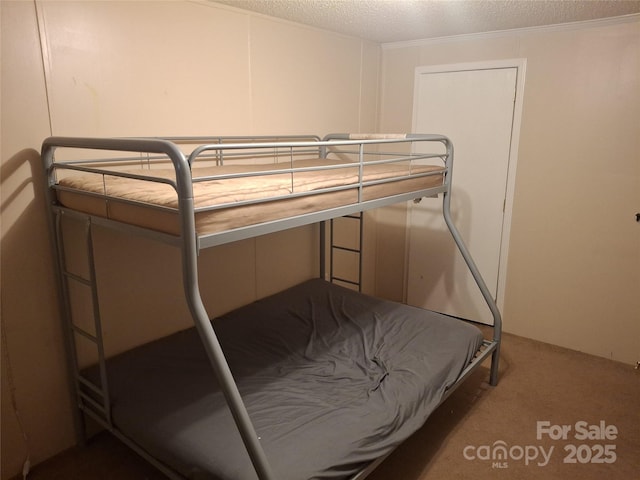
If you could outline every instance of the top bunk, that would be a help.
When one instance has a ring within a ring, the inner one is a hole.
[[[185,236],[196,235],[198,248],[204,248],[325,220],[399,202],[447,191],[452,163],[452,145],[446,137],[439,135],[409,134],[332,134],[325,137],[305,136],[128,138],[94,138],[50,137],[43,142],[42,155],[48,183],[49,204],[59,212],[88,214],[98,223],[144,235],[156,237],[170,244],[180,244]]]

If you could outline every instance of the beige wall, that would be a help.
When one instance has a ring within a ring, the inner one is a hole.
[[[27,438],[32,463],[36,463],[70,446],[74,440],[48,238],[38,154],[42,140],[49,135],[175,135],[308,133],[325,134],[334,131],[374,131],[377,112],[380,46],[363,41],[203,2],[45,2],[2,1],[2,330],[2,479],[20,472],[27,450],[10,397],[12,392]],[[101,302],[107,348],[113,353],[142,341],[190,325],[182,297],[177,250],[167,246],[98,229],[96,236]],[[212,316],[317,274],[317,231],[310,226],[204,251],[201,255],[201,278],[208,287],[202,293]]]
[[[411,129],[414,73],[417,66],[473,62],[515,58],[526,58],[526,78],[505,293],[504,328],[509,332],[628,363],[640,361],[640,226],[633,217],[640,207],[640,18],[628,20],[455,38],[445,40],[383,46],[380,131]],[[402,298],[405,208],[397,207],[380,213],[378,252],[385,252],[376,269],[387,273],[377,278],[377,293],[393,298]]]
[[[27,451],[11,400],[12,387],[34,464],[73,444],[62,347],[38,165],[39,144],[47,135],[114,135],[316,133],[335,131],[408,131],[411,127],[414,70],[415,66],[524,57],[528,63],[505,303],[505,326],[508,331],[627,362],[639,359],[640,238],[633,216],[639,207],[639,23],[634,22],[566,30],[533,31],[384,48],[381,62],[379,45],[209,4],[194,2],[2,2],[0,10],[2,25],[2,479],[19,472]],[[188,324],[174,320],[185,316],[176,253],[172,248],[102,230],[98,234],[100,281],[108,347],[113,352]],[[202,257],[205,302],[213,315],[279,289],[315,273],[315,229],[303,228],[205,251]],[[406,210],[401,205],[368,216],[382,223],[367,230],[367,258],[377,261],[367,261],[366,287],[388,297],[402,298]],[[280,255],[296,250],[283,264]],[[133,328],[127,318],[140,319]]]

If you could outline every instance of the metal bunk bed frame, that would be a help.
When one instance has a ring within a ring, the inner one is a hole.
[[[325,221],[338,217],[357,214],[366,210],[421,197],[443,193],[443,216],[450,232],[493,316],[493,339],[484,341],[480,351],[442,398],[441,404],[470,373],[491,355],[490,384],[497,385],[502,320],[495,302],[452,219],[450,209],[453,157],[453,145],[447,137],[439,135],[407,134],[402,136],[331,134],[322,140],[283,142],[276,137],[183,137],[161,138],[93,138],[49,137],[42,144],[42,159],[46,178],[45,197],[50,210],[49,223],[54,250],[58,284],[58,291],[68,353],[72,392],[78,403],[78,409],[73,411],[78,443],[83,443],[86,435],[82,412],[92,418],[171,478],[182,479],[158,460],[148,454],[116,429],[111,421],[108,388],[93,255],[92,225],[98,225],[152,238],[180,248],[184,290],[189,310],[255,470],[260,480],[276,480],[244,404],[200,295],[197,258],[200,249],[313,223],[320,223],[320,277],[326,278]],[[191,165],[198,156],[211,152],[222,164],[221,149],[234,151],[249,148],[255,148],[276,149],[291,147],[318,148],[322,158],[333,147],[354,148],[360,165],[360,180],[357,203],[212,234],[198,235],[196,229]],[[180,235],[176,236],[83,213],[63,207],[55,201],[56,169],[63,168],[91,172],[91,167],[77,167],[74,162],[56,163],[54,155],[57,148],[66,148],[145,153],[169,157],[175,171],[175,182],[145,177],[140,179],[170,183],[177,191]],[[397,143],[438,142],[444,145],[447,153],[423,155],[416,158],[444,158],[445,170],[443,185],[372,200],[362,200],[362,190],[367,184],[362,181],[364,145]],[[63,215],[85,221],[86,244],[90,279],[82,278],[66,270],[62,224]],[[91,287],[96,334],[92,335],[75,326],[72,319],[68,280],[74,280]],[[101,387],[89,384],[79,373],[74,338],[77,333],[96,343],[99,355]],[[184,141],[208,142],[195,150],[187,157],[177,145]],[[371,463],[351,479],[362,480],[384,460],[385,456]],[[289,141],[297,136],[286,136]],[[238,143],[223,143],[230,140]]]

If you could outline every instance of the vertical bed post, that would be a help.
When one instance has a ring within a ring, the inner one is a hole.
[[[490,384],[493,386],[497,385],[502,324],[501,315],[494,300],[458,230],[453,221],[450,209],[452,177],[453,155],[453,146],[450,140],[447,139],[444,143],[447,149],[447,158],[446,163],[447,171],[445,179],[446,190],[443,195],[443,216],[449,230],[473,277],[483,297],[493,316],[493,341],[497,343],[492,355],[490,378]]]
[[[184,156],[174,145],[169,143],[166,152],[174,163],[179,195],[179,211],[182,240],[181,248],[183,271],[183,281],[187,302],[197,329],[240,434],[258,476],[259,480],[275,480],[263,449],[245,406],[201,298],[199,290],[197,258],[198,248],[195,221],[193,192],[189,166]]]
[[[319,224],[319,261],[319,277],[324,280],[326,277],[326,221],[320,221]]]

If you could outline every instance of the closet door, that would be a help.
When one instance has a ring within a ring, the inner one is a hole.
[[[451,199],[452,215],[492,295],[497,299],[501,261],[506,261],[506,252],[502,252],[510,158],[518,67],[493,68],[417,70],[414,101],[414,132],[444,134],[452,140],[454,147],[453,189]],[[406,295],[407,303],[463,318],[492,323],[492,317],[449,233],[441,214],[442,200],[441,198],[427,198],[411,206],[409,218]]]

